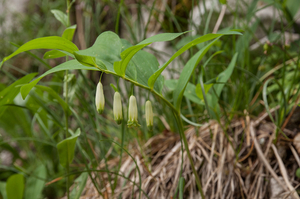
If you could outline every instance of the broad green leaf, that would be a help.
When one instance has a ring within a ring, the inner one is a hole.
[[[81,132],[79,128],[78,128],[75,133],[75,134],[68,138],[67,138],[59,143],[58,142],[57,147],[59,158],[60,164],[64,167],[66,168],[68,164],[69,164],[73,161],[75,149],[77,139],[79,136]]]
[[[214,108],[215,108],[222,91],[225,84],[227,82],[231,75],[235,66],[237,60],[238,54],[239,53],[235,53],[235,54],[232,59],[228,67],[228,68],[218,75],[217,81],[216,83],[218,84],[214,84],[213,89],[214,87],[214,92],[211,94],[213,95],[212,99],[209,103],[210,106]]]
[[[45,166],[44,165],[40,165],[39,167],[34,170],[31,176],[26,179],[26,187],[24,195],[24,199],[38,199],[43,198],[42,193],[43,189],[45,185],[45,181],[41,179],[46,179],[47,177],[47,171]]]
[[[71,53],[72,55],[74,51],[78,51],[78,49],[76,45],[70,41],[64,38],[56,36],[52,36],[48,37],[45,37],[34,39],[24,44],[13,53],[10,55],[4,58],[0,64],[0,69],[2,65],[5,61],[6,61],[18,54],[22,52],[35,49],[53,49],[62,50]]]
[[[195,85],[194,85],[190,83],[188,83],[186,88],[184,92],[184,96],[186,97],[193,102],[198,104],[200,105],[204,105],[203,101],[200,100],[197,96],[195,90],[196,89]],[[175,79],[171,79],[169,80],[165,80],[165,85],[172,91],[174,91],[175,88],[178,82],[179,81]]]
[[[6,190],[7,198],[10,199],[21,199],[23,198],[24,190],[24,176],[21,174],[15,174],[11,176],[10,176],[7,181],[6,186]]]
[[[78,61],[74,60],[70,60],[70,61],[63,63],[49,70],[34,80],[29,83],[22,86],[21,89],[21,95],[24,100],[29,93],[32,88],[44,77],[49,74],[60,71],[67,70],[80,70],[78,69],[87,70],[98,70],[97,68],[85,66],[79,63]]]
[[[7,108],[8,107],[3,105],[14,103],[13,102],[13,101],[20,91],[20,86],[27,83],[33,79],[37,74],[38,73],[32,73],[23,77],[16,81],[12,84],[0,92],[0,118]]]
[[[114,70],[119,76],[124,77],[125,77],[125,72],[128,65],[128,64],[134,55],[143,48],[152,43],[149,43],[145,44],[132,46],[128,48],[121,53],[121,61],[118,61],[114,62]]]
[[[154,42],[159,42],[168,41],[172,40],[181,35],[187,33],[185,32],[181,33],[164,33],[156,35],[153,36],[144,40],[138,44],[134,46],[132,46],[128,48],[121,53],[121,61],[118,61],[114,63],[114,69],[116,73],[122,77],[125,77],[125,73],[127,66],[129,62],[135,54],[143,48],[149,45]]]
[[[222,4],[226,4],[227,2],[227,0],[220,0],[218,1]]]
[[[73,39],[73,37],[77,27],[77,25],[73,25],[65,29],[63,33],[62,38],[64,38],[70,41],[74,40]]]
[[[44,91],[48,92],[51,96],[52,97],[60,104],[64,111],[68,112],[68,114],[71,114],[71,111],[67,103],[55,92],[52,88],[44,86],[38,85],[35,86],[35,87],[43,91]]]
[[[199,84],[197,84],[195,90],[197,96],[202,100],[204,99],[203,94],[201,87],[201,85]],[[205,95],[208,95],[208,92],[213,85],[214,84],[204,84]]]
[[[158,69],[159,64],[155,56],[150,53],[141,50],[132,58],[126,71],[126,76],[143,85],[147,87],[148,87],[147,82],[148,78]],[[160,93],[161,93],[163,86],[163,76],[160,76],[157,81],[154,87],[154,90]]]
[[[177,51],[168,61],[164,64],[149,78],[148,83],[149,87],[153,89],[155,82],[159,76],[168,65],[177,57],[190,48],[200,43],[211,40],[224,35],[232,35],[236,34],[237,35],[241,35],[241,33],[234,31],[228,31],[221,34],[208,34],[193,40],[193,41],[190,42]]]
[[[56,19],[62,23],[65,27],[68,27],[69,23],[68,16],[66,14],[59,10],[53,9],[51,11],[54,15]]]
[[[83,61],[81,59],[83,56],[86,61],[86,56],[92,57],[96,58],[96,64],[98,64],[98,60],[102,60],[101,61],[110,72],[114,72],[113,65],[114,61],[120,61],[121,59],[120,55],[122,46],[121,41],[118,35],[112,32],[108,31],[104,32],[98,36],[93,46],[87,49],[78,51],[76,53],[76,60],[77,58],[79,62]]]
[[[173,93],[173,102],[175,107],[179,112],[180,110],[180,106],[184,91],[191,76],[198,64],[201,60],[202,58],[211,47],[220,37],[217,38],[208,44],[197,53],[189,60],[185,66],[182,71],[176,87]]]
[[[52,50],[47,52],[46,52],[43,57],[45,59],[53,59],[62,57],[69,56],[74,58],[74,55],[65,51],[56,50]]]
[[[86,184],[88,176],[88,174],[89,173],[85,172],[83,173],[76,179],[74,184],[73,185],[74,187],[70,194],[70,197],[73,199],[79,199]]]

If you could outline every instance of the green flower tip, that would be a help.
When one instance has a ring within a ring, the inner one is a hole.
[[[148,100],[146,103],[145,107],[146,121],[147,126],[148,130],[152,131],[153,127],[153,112],[152,105],[151,101]]]
[[[138,124],[138,114],[137,107],[136,98],[132,95],[129,100],[129,104],[128,119],[127,125],[130,127],[134,126],[139,128],[140,124]]]
[[[95,102],[97,110],[99,114],[103,113],[104,108],[105,104],[105,100],[104,96],[103,87],[101,82],[100,81],[97,85],[96,91]]]
[[[122,109],[121,96],[119,92],[115,92],[114,97],[113,107],[114,119],[117,123],[117,124],[121,124],[123,119],[122,114]]]

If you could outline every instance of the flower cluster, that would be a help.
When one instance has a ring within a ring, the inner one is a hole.
[[[130,127],[139,127],[140,125],[138,122],[138,113],[137,104],[135,96],[131,95],[129,99],[128,121],[127,124]],[[121,124],[123,120],[122,105],[121,97],[120,93],[116,91],[114,95],[113,107],[114,119],[115,120],[117,124]],[[100,81],[97,85],[95,101],[97,110],[99,114],[103,113],[105,102],[103,90],[103,87]],[[147,123],[148,130],[152,131],[153,125],[153,114],[152,105],[150,101],[148,100],[145,105],[146,125]]]

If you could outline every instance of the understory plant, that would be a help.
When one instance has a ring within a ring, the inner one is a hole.
[[[67,27],[61,36],[52,36],[33,39],[21,46],[13,53],[2,60],[0,64],[0,69],[6,60],[7,61],[20,53],[36,49],[50,49],[44,55],[43,59],[52,59],[66,57],[65,62],[50,69],[43,74],[35,78],[36,73],[29,74],[15,82],[10,86],[0,92],[0,105],[4,105],[12,102],[19,92],[25,101],[29,94],[44,92],[48,93],[52,100],[60,105],[64,113],[64,125],[65,137],[60,140],[53,140],[56,144],[60,164],[65,168],[66,190],[69,198],[70,174],[71,176],[70,166],[73,162],[76,143],[84,159],[88,156],[85,150],[77,140],[82,139],[87,139],[87,133],[80,128],[73,129],[69,123],[70,117],[77,117],[76,112],[69,105],[71,94],[69,87],[74,76],[72,70],[83,70],[98,71],[128,81],[132,86],[132,90],[129,102],[127,127],[139,128],[138,115],[139,106],[137,106],[133,86],[145,89],[149,93],[145,103],[146,116],[146,123],[149,130],[154,127],[152,105],[151,101],[158,100],[165,104],[172,113],[183,145],[182,150],[185,150],[189,159],[198,189],[204,199],[200,179],[192,159],[184,131],[183,120],[195,126],[199,125],[183,116],[181,112],[182,102],[185,97],[197,101],[205,106],[211,118],[216,118],[221,110],[218,101],[224,86],[231,75],[238,56],[237,52],[233,57],[228,67],[212,82],[203,82],[203,72],[210,58],[203,64],[199,64],[210,48],[217,44],[219,39],[224,36],[241,35],[240,30],[222,30],[215,34],[207,34],[200,36],[185,44],[170,57],[161,67],[154,55],[142,49],[155,42],[162,42],[171,41],[189,32],[158,34],[143,40],[135,45],[126,40],[119,37],[116,33],[109,31],[101,33],[91,47],[80,51],[72,41],[77,25],[70,25],[69,16],[58,10],[54,10],[55,17]],[[163,95],[164,78],[161,74],[168,66],[174,60],[185,52],[197,45],[201,45],[201,50],[197,51],[185,64],[178,79],[171,79],[167,81],[172,85],[173,95],[171,101]],[[113,106],[114,118],[122,127],[121,158],[124,148],[123,144],[125,133],[125,122],[126,117],[123,113],[122,97],[117,86],[112,86],[115,91]],[[46,76],[53,73],[58,73],[65,70],[64,79],[64,100],[59,93],[50,87],[38,85],[39,81]],[[22,198],[24,186],[24,177],[20,174],[15,174],[8,179],[6,186],[8,196]],[[97,111],[102,115],[105,105],[103,87],[101,81],[97,85],[95,101]],[[199,81],[196,85],[190,83],[190,79],[196,70],[201,71]],[[79,172],[86,172],[91,175],[89,168],[91,163],[85,162],[85,170]],[[21,188],[13,193],[12,189],[17,185]],[[222,52],[218,51],[211,56],[211,58]],[[140,190],[140,197],[142,192],[141,185],[137,185]],[[72,3],[68,1],[68,11]],[[211,88],[214,92],[207,93]],[[106,142],[101,139],[101,143]],[[94,182],[96,187],[98,183]]]

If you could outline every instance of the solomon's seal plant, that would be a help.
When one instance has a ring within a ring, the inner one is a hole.
[[[241,33],[235,30],[230,31],[226,30],[216,34],[207,34],[197,38],[187,43],[171,56],[169,60],[160,66],[154,54],[141,50],[145,47],[154,42],[159,42],[170,41],[186,33],[164,33],[156,35],[146,39],[135,45],[131,45],[127,40],[121,38],[116,34],[110,31],[104,32],[98,36],[93,46],[87,49],[81,50],[71,41],[76,28],[76,24],[67,28],[61,37],[57,36],[53,36],[34,39],[26,43],[20,47],[12,54],[4,58],[0,64],[0,69],[4,62],[20,53],[35,49],[51,49],[44,56],[45,59],[57,58],[66,56],[66,62],[52,68],[32,81],[34,74],[23,83],[20,90],[23,100],[42,78],[49,74],[60,71],[66,71],[66,77],[69,70],[92,70],[110,74],[127,81],[134,85],[147,90],[162,101],[172,112],[177,124],[178,130],[193,172],[197,186],[202,198],[205,198],[203,193],[200,179],[189,150],[188,143],[184,132],[182,117],[187,122],[191,122],[181,114],[181,103],[184,96],[188,98],[192,96],[185,94],[190,93],[197,97],[193,99],[205,106],[208,112],[211,113],[221,111],[217,100],[221,94],[224,84],[229,78],[235,65],[237,58],[237,52],[233,57],[227,69],[216,78],[216,83],[213,87],[214,91],[214,95],[213,100],[207,100],[205,97],[209,89],[201,80],[197,87],[189,82],[189,81],[196,68],[198,68],[201,60],[210,48],[224,35],[241,35]],[[170,63],[186,51],[200,43],[203,47],[191,57],[185,64],[181,72],[178,80],[174,80],[173,96],[171,101],[164,97],[162,92],[164,84],[163,78],[161,74],[167,67]],[[128,126],[139,126],[136,98],[132,95],[129,100],[128,121]],[[98,113],[102,113],[104,108],[105,103],[102,84],[99,82],[97,86],[95,101]],[[68,103],[68,94],[67,92],[65,101],[60,98],[57,100],[65,111],[66,119],[66,140],[69,141],[68,116],[72,113]],[[115,94],[114,116],[118,124],[122,121],[120,100],[119,94]],[[148,127],[153,126],[153,115],[150,102],[146,103],[146,118]],[[72,160],[71,158],[67,158],[67,169]],[[197,88],[185,92],[190,86]],[[69,150],[66,157],[72,157]],[[70,61],[68,57],[74,58]],[[69,174],[68,168],[66,176]],[[205,68],[201,66],[200,70]],[[203,96],[203,101],[200,100]]]

